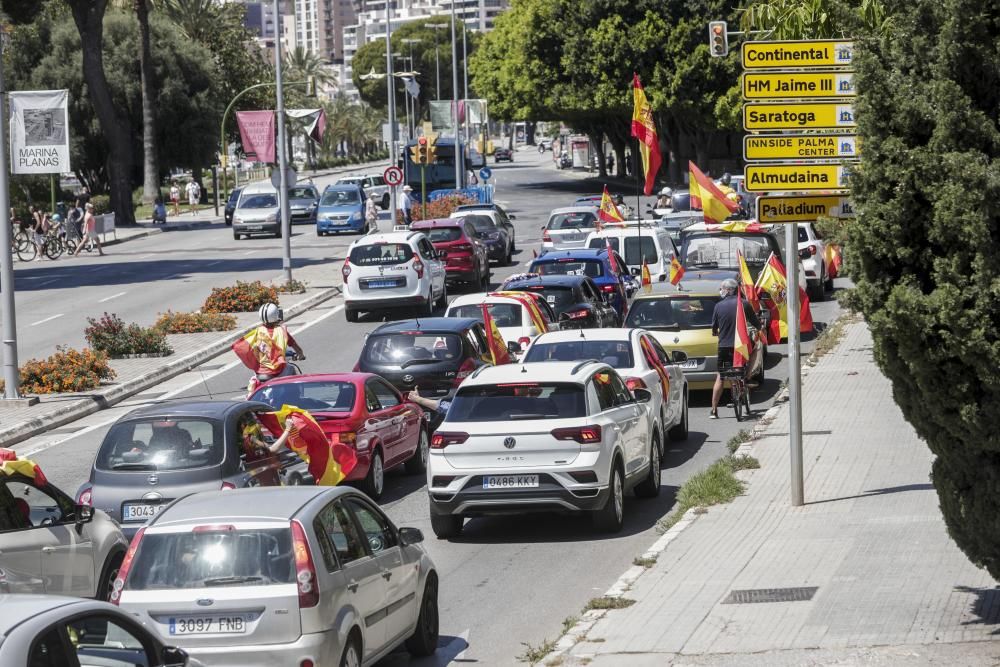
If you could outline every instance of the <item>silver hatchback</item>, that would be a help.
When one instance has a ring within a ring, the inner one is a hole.
[[[180,647],[206,665],[260,666],[287,665],[368,665],[403,643],[412,654],[425,657],[435,652],[438,638],[438,576],[431,560],[419,543],[424,538],[417,528],[397,528],[367,496],[349,487],[298,487],[200,493],[178,500],[135,535],[110,600],[135,615],[163,641]]]

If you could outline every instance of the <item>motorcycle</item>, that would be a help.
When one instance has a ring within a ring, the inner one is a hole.
[[[294,362],[301,359],[294,350],[288,349],[285,354],[286,364],[281,373],[274,376],[269,376],[262,374],[253,374],[250,379],[247,386],[247,398],[249,399],[263,383],[276,377],[282,377],[300,375],[302,374],[300,367]]]

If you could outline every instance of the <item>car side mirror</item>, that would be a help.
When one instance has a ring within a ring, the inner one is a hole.
[[[682,363],[688,360],[688,355],[684,352],[679,350],[675,350],[671,352],[671,359],[673,363]]]
[[[161,651],[161,661],[165,667],[185,667],[188,663],[189,656],[186,651],[180,648],[172,646],[164,646]]]
[[[813,255],[808,248],[799,249],[798,253],[799,259],[804,260],[809,258]]]
[[[406,546],[423,542],[424,538],[422,531],[416,528],[408,527],[403,527],[399,529],[399,536],[402,546]]]
[[[507,346],[508,352],[512,354],[520,354],[522,350],[520,344],[514,341],[508,341]]]
[[[93,519],[93,506],[79,504],[75,506],[75,523],[79,525],[91,522]]]
[[[436,258],[441,259],[446,257],[448,253],[444,250],[436,250],[435,255]]]
[[[509,220],[516,220],[517,218],[517,216],[508,214],[508,216],[507,216]]]
[[[642,403],[646,403],[651,401],[652,397],[651,392],[647,389],[639,388],[633,389],[633,394],[637,402]]]

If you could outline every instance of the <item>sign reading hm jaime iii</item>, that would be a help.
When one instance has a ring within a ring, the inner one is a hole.
[[[22,91],[9,93],[10,106],[11,170],[13,174],[47,174],[71,172],[67,111],[68,91],[64,90],[46,91]]]

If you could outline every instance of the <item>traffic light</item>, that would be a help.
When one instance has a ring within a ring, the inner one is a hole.
[[[427,164],[427,156],[428,150],[426,137],[419,137],[417,140],[417,144],[411,147],[412,157],[414,163],[423,165]]]
[[[728,55],[729,50],[727,30],[727,23],[724,21],[713,21],[709,23],[709,37],[710,55],[714,57],[723,57]]]
[[[436,142],[431,142],[426,148],[426,164],[433,164],[436,160]]]

